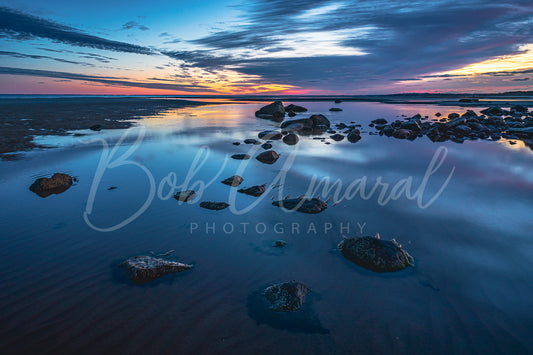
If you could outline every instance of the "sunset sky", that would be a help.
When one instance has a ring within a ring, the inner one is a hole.
[[[66,1],[62,0],[28,1],[0,1],[0,94],[300,94],[321,95],[380,94],[410,92],[497,92],[517,90],[533,90],[533,1],[447,1],[321,1],[237,0],[171,1]]]

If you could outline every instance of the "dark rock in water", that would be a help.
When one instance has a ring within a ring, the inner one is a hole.
[[[290,120],[282,122],[283,123],[279,126],[283,129],[286,128],[290,130],[294,130],[298,131],[301,130],[306,127],[312,129],[313,125],[313,121],[311,119],[307,118],[308,119],[298,119]]]
[[[261,145],[262,148],[266,150],[270,149],[272,148],[272,144],[268,143],[265,143]]]
[[[236,146],[240,145],[242,143],[238,142],[233,142],[232,144]]]
[[[112,186],[107,189],[109,191],[113,190],[118,189],[118,187]]]
[[[400,139],[408,139],[413,137],[413,133],[411,130],[407,129],[397,129],[399,130],[395,130],[393,134],[394,137]]]
[[[282,136],[281,132],[273,130],[266,130],[268,131],[263,131],[258,134],[258,136],[260,139],[269,140],[279,140],[283,137]]]
[[[402,248],[394,239],[391,241],[385,241],[375,237],[346,238],[338,245],[344,257],[357,265],[375,272],[392,272],[401,270],[409,266],[413,265],[413,258],[406,252]]]
[[[52,194],[59,194],[64,192],[72,186],[73,182],[73,178],[66,174],[60,173],[56,173],[50,178],[39,178],[31,185],[29,189],[33,192],[39,196],[44,198],[49,196]]]
[[[337,100],[339,99],[333,101],[336,103],[342,103],[342,100]]]
[[[438,111],[435,115],[436,117],[440,117],[442,114],[439,112]]]
[[[460,117],[460,115],[456,113],[450,113],[448,116],[449,119],[454,119]]]
[[[187,202],[192,199],[195,195],[195,191],[191,190],[185,190],[187,191],[182,191],[175,194],[174,197],[176,200],[184,202]]]
[[[283,142],[286,144],[290,145],[294,145],[298,143],[299,141],[299,139],[297,135],[293,133],[291,133],[283,137]]]
[[[389,122],[385,119],[384,118],[380,118],[376,119],[370,122],[375,124],[378,125],[384,125],[388,123]]]
[[[275,151],[271,150],[270,150],[262,153],[257,156],[256,159],[263,163],[268,164],[272,164],[276,162],[278,160],[279,156]]]
[[[260,118],[273,120],[280,122],[284,120],[285,114],[285,109],[281,101],[276,101],[273,103],[263,107],[259,110],[255,112],[255,116]]]
[[[335,108],[330,108],[329,112],[330,111],[333,112],[337,112],[344,111],[340,108],[333,107]]]
[[[288,282],[271,286],[265,289],[264,295],[271,304],[270,310],[278,312],[291,312],[298,311],[303,304],[305,299],[305,296],[312,291],[305,285],[299,282],[293,281],[292,282]]]
[[[297,114],[293,111],[288,111],[287,113],[289,117],[295,117],[296,115]]]
[[[480,102],[479,101],[479,99],[475,98],[462,98],[464,99],[459,99],[459,102],[466,103]]]
[[[460,125],[456,127],[455,126],[455,131],[461,133],[462,135],[466,135],[470,133],[473,130],[468,126],[464,125]]]
[[[335,134],[329,137],[332,139],[334,139],[332,140],[339,142],[337,141],[342,141],[345,137],[343,135],[339,134]]]
[[[178,273],[192,268],[194,266],[160,258],[149,256],[136,256],[128,259],[118,266],[124,268],[129,278],[137,284],[143,284],[172,273]]]
[[[292,111],[296,113],[306,112],[308,110],[304,107],[292,104],[291,104],[285,107],[286,112],[287,111]]]
[[[319,213],[323,211],[327,208],[327,203],[317,198],[311,198],[299,197],[301,198],[280,200],[272,202],[273,205],[279,207],[290,210],[295,210],[303,213],[314,214]]]
[[[257,197],[262,195],[266,190],[265,184],[261,185],[253,186],[252,187],[245,189],[239,189],[238,192],[253,196]]]
[[[330,128],[330,121],[323,115],[320,114],[316,115],[312,115],[310,118],[313,124],[313,128],[317,128],[317,126],[325,126],[328,128]]]
[[[205,201],[200,203],[200,207],[207,209],[214,210],[221,210],[226,208],[230,205],[224,202],[215,202]]]
[[[256,144],[259,142],[255,139],[245,139],[244,142],[246,144]]]
[[[275,242],[274,240],[273,247],[282,248],[286,246],[287,244],[287,242],[283,240],[276,240]]]
[[[250,155],[246,154],[235,154],[231,156],[233,159],[240,160],[245,160],[250,159]]]
[[[511,107],[511,112],[515,112],[523,114],[526,114],[528,112],[528,108],[522,105],[515,105]]]
[[[88,128],[91,130],[96,131],[100,131],[102,130],[102,126],[98,124],[96,125],[94,125]]]
[[[489,108],[481,111],[479,111],[483,114],[491,116],[502,116],[506,114],[506,112],[499,107],[497,106],[493,106]]]
[[[354,143],[355,143],[362,139],[361,138],[360,131],[357,129],[353,129],[355,130],[352,130],[348,133],[347,138],[349,142]]]
[[[234,175],[222,181],[222,183],[231,186],[236,187],[240,185],[242,183],[243,179],[241,176],[235,175]]]
[[[464,114],[461,115],[461,118],[471,119],[474,118],[478,118],[478,116],[475,112],[471,110],[467,110]]]

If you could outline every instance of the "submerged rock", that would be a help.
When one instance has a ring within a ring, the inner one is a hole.
[[[285,114],[285,109],[281,101],[276,101],[263,107],[259,110],[255,112],[255,116],[260,118],[273,120],[279,122],[283,121]]]
[[[98,124],[96,125],[94,125],[88,128],[91,130],[96,131],[100,131],[102,130],[102,126]]]
[[[269,140],[279,140],[283,137],[282,136],[281,132],[273,130],[267,130],[259,133],[258,136],[260,139]]]
[[[358,129],[353,129],[348,133],[347,138],[349,142],[354,143],[358,142],[362,138]]]
[[[234,175],[222,181],[222,183],[231,186],[236,187],[240,185],[242,183],[243,179],[241,176],[235,175]]]
[[[154,280],[167,274],[176,273],[191,269],[194,266],[161,258],[149,256],[136,256],[128,259],[118,266],[124,268],[129,278],[134,282],[138,284],[143,284]]]
[[[59,194],[64,192],[72,186],[73,182],[73,178],[66,174],[60,173],[56,173],[50,178],[39,178],[31,185],[29,189],[36,194],[41,197],[45,198],[52,194]]]
[[[267,164],[272,164],[276,162],[278,160],[279,156],[275,151],[271,150],[270,150],[262,153],[257,156],[256,159],[261,162]]]
[[[246,144],[258,144],[259,142],[255,139],[245,139],[244,142]]]
[[[238,192],[253,196],[257,197],[262,195],[266,190],[266,184],[262,184],[264,185],[259,185],[253,186],[249,188],[245,189],[239,189]]]
[[[378,235],[376,238],[367,236],[358,238],[346,238],[338,245],[344,257],[357,265],[375,272],[392,272],[402,270],[409,266],[413,265],[413,258],[406,252],[402,248],[395,240],[389,241],[381,240]]]
[[[345,137],[346,136],[336,133],[338,134],[335,134],[329,137],[332,139],[337,142],[342,141]]]
[[[192,199],[195,195],[195,191],[191,190],[185,190],[187,191],[182,191],[175,194],[174,197],[176,200],[184,202],[187,202]]]
[[[307,286],[302,283],[294,281],[286,282],[287,283],[277,284],[266,288],[263,294],[271,304],[270,310],[278,312],[293,312],[298,311],[305,301],[305,296],[312,291]]]
[[[250,159],[250,155],[246,154],[235,154],[231,156],[233,159],[240,160],[246,160]]]
[[[343,111],[341,108],[333,107],[335,108],[330,108],[329,111],[334,112],[338,112]]]
[[[282,248],[286,246],[287,244],[287,242],[283,240],[278,240],[274,241],[274,242],[272,246],[274,247],[281,248]]]
[[[288,199],[280,200],[272,202],[273,205],[279,207],[290,210],[295,210],[303,213],[314,214],[319,213],[323,211],[327,208],[327,203],[317,198],[309,198],[302,197],[294,199]]]
[[[296,134],[292,133],[289,133],[289,134],[283,137],[283,142],[286,144],[290,145],[294,145],[298,143],[299,142],[299,138]]]
[[[232,144],[236,146],[238,146],[242,143],[238,142],[233,142]]]
[[[205,201],[200,203],[200,207],[207,209],[214,210],[221,210],[226,208],[230,206],[230,205],[224,202],[215,202]]]
[[[285,111],[292,111],[296,113],[306,112],[308,110],[304,107],[292,104],[291,104],[285,107]]]
[[[261,145],[262,148],[266,150],[270,149],[272,148],[272,144],[268,143],[265,143]]]

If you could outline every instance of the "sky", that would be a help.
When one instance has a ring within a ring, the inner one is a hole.
[[[357,95],[420,92],[466,93],[520,91],[533,90],[533,1],[441,0],[430,1],[360,0],[331,1],[317,0],[226,0],[78,1],[51,0],[43,1],[16,0],[0,1],[0,94],[211,95],[267,94],[304,95]]]

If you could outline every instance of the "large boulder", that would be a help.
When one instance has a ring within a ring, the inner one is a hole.
[[[178,273],[192,268],[192,265],[184,264],[179,262],[151,256],[133,256],[122,263],[118,266],[125,269],[126,273],[131,280],[137,284],[143,284],[154,280],[165,275],[173,273]]]
[[[307,286],[302,283],[294,281],[273,285],[265,289],[263,294],[271,304],[270,310],[278,312],[294,312],[299,310],[304,303],[306,295],[312,291]]]
[[[294,145],[298,143],[299,141],[299,139],[297,135],[293,133],[290,133],[283,137],[283,142],[288,145]]]
[[[52,194],[59,194],[64,192],[72,186],[73,182],[73,178],[66,174],[60,173],[56,173],[50,178],[39,178],[31,185],[29,189],[33,192],[39,196],[44,198],[49,196]]]
[[[324,211],[327,207],[327,203],[317,198],[311,198],[302,197],[294,199],[288,199],[280,200],[272,202],[273,206],[281,207],[285,209],[298,211],[304,213],[312,214],[316,214]]]
[[[324,115],[319,114],[317,115],[313,115],[309,118],[312,120],[313,124],[313,128],[315,128],[315,129],[319,126],[325,126],[329,129],[331,125],[330,122]]]
[[[344,257],[357,265],[375,272],[392,272],[402,270],[409,266],[413,265],[413,259],[395,240],[389,241],[382,240],[378,237],[371,237],[367,236],[358,238],[346,238],[338,245]]]
[[[281,132],[274,130],[267,130],[259,133],[258,136],[260,139],[269,140],[279,140],[283,137],[282,136]]]
[[[500,107],[496,106],[493,106],[489,108],[481,111],[479,111],[483,114],[490,116],[502,116],[506,114],[506,111],[502,110]]]
[[[255,116],[260,118],[273,120],[280,122],[284,120],[285,114],[285,109],[281,101],[276,101],[272,103],[263,107],[259,110],[255,112]]]

